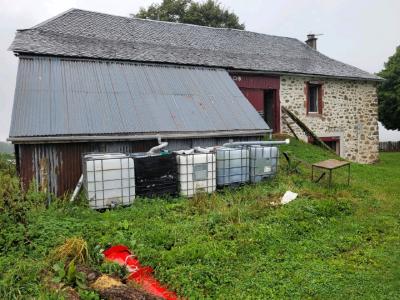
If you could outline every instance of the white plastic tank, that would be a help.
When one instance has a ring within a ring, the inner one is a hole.
[[[277,172],[278,163],[279,151],[277,147],[253,146],[249,146],[250,168],[250,182],[255,183],[253,182],[258,182],[264,179],[274,177]]]
[[[83,169],[84,179],[87,195],[89,202],[89,206],[94,209],[110,208],[119,205],[129,205],[135,200],[135,183],[134,160],[126,155],[119,153],[100,153],[98,154],[89,154],[84,156],[83,161]]]
[[[249,180],[249,150],[246,148],[234,148],[220,147],[216,149],[216,157],[217,167],[216,171],[217,175],[217,186],[222,186],[235,185],[248,182]]]
[[[184,196],[191,197],[200,192],[213,193],[216,189],[216,163],[215,154],[211,153],[196,153],[192,150],[187,151],[177,151],[178,177],[180,190],[180,194]]]

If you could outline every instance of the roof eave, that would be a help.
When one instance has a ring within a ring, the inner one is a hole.
[[[238,73],[258,74],[273,75],[277,76],[282,75],[291,75],[309,77],[315,77],[335,79],[351,80],[364,81],[370,81],[381,82],[385,80],[377,75],[378,78],[359,77],[341,76],[329,75],[323,74],[280,71],[261,70],[251,69],[241,69],[235,68],[231,66],[209,65],[196,64],[174,63],[162,61],[133,60],[113,59],[100,58],[96,57],[74,56],[69,56],[55,55],[43,53],[35,53],[20,51],[12,49],[8,49],[13,51],[16,56],[31,57],[55,57],[64,59],[85,60],[89,60],[93,61],[97,60],[104,61],[114,61],[136,63],[142,63],[156,65],[158,64],[176,66],[187,66],[198,67],[213,68],[224,69],[231,73],[239,72]]]
[[[160,137],[163,139],[175,139],[198,138],[230,137],[247,136],[262,136],[273,131],[270,129],[261,129],[259,130],[244,130],[226,131],[204,132],[182,132],[145,134],[117,135],[119,134],[111,135],[113,134],[103,135],[79,135],[33,136],[29,136],[21,137],[23,136],[10,137],[6,140],[15,144],[25,144],[48,143],[61,143],[84,142],[104,142],[127,141],[133,141],[157,139]]]
[[[273,75],[277,76],[282,75],[291,75],[309,77],[317,77],[321,78],[338,79],[349,80],[366,81],[370,81],[381,82],[385,80],[377,75],[378,78],[359,77],[341,76],[330,75],[322,74],[304,73],[296,72],[274,71],[256,70],[254,70],[244,69],[228,68],[230,69],[225,69],[230,73],[258,74]]]

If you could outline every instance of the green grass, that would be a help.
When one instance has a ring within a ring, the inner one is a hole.
[[[202,196],[195,199],[149,200],[140,200],[130,207],[99,213],[77,205],[54,204],[47,210],[40,208],[32,210],[28,216],[27,227],[13,224],[1,229],[0,292],[3,297],[27,297],[44,295],[40,277],[46,255],[68,237],[79,236],[87,240],[91,249],[97,244],[126,244],[138,255],[143,264],[153,266],[157,277],[180,295],[190,298],[251,299],[285,298],[296,299],[391,299],[400,298],[400,204],[400,153],[381,153],[379,164],[371,165],[352,164],[352,178],[350,188],[344,184],[345,172],[341,171],[333,175],[336,183],[333,189],[327,189],[325,180],[319,184],[309,182],[309,169],[303,165],[301,174],[288,176],[282,169],[275,180],[255,185],[249,185],[237,190],[227,190],[211,196]],[[313,162],[333,156],[317,147],[294,141],[291,145],[280,147],[305,161]],[[270,204],[282,196],[287,189],[299,193],[299,197],[288,205],[276,207]]]

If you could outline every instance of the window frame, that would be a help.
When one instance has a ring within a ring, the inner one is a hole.
[[[310,81],[306,82],[306,111],[307,115],[314,115],[318,116],[323,114],[323,85],[324,83],[320,81]],[[311,96],[310,92],[312,87],[317,87],[318,89],[317,109],[317,112],[310,111],[310,96]]]

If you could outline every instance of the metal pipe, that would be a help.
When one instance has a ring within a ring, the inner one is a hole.
[[[82,186],[83,182],[83,173],[80,177],[75,189],[70,199],[70,202],[73,202],[78,194]]]
[[[161,137],[162,136],[158,135],[157,138],[159,145],[156,146],[150,149],[147,153],[150,154],[154,154],[167,146],[168,146],[168,142],[161,142]]]
[[[289,144],[291,140],[287,139],[283,140],[285,141],[255,141],[237,142],[232,142],[223,144],[223,147],[232,147],[244,145],[256,145],[267,146],[276,145]]]
[[[208,148],[196,147],[194,149],[195,151],[200,153],[209,154],[211,151],[212,150]]]
[[[187,154],[192,154],[194,153],[194,149],[189,149],[187,150],[178,150],[173,152],[180,155]]]

